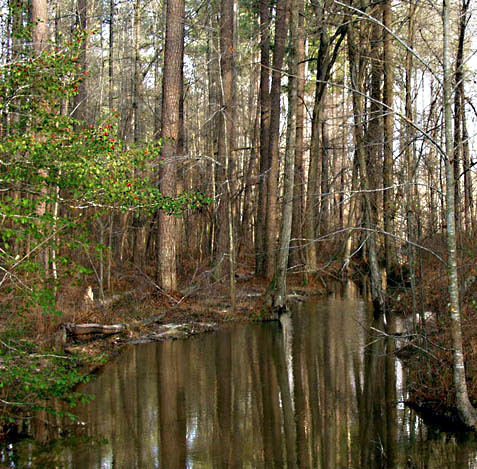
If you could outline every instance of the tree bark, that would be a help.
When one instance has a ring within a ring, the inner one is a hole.
[[[450,67],[450,4],[449,0],[444,0],[442,11],[443,31],[443,78],[444,82],[443,97],[446,162],[446,198],[447,206],[446,211],[447,231],[448,278],[449,286],[451,329],[453,352],[453,366],[454,382],[456,393],[456,405],[460,418],[467,427],[477,429],[477,411],[472,405],[469,399],[466,378],[459,297],[459,287],[457,262],[455,184],[454,163],[454,142],[452,133],[452,114],[451,103],[452,73]]]
[[[161,131],[162,143],[161,154],[163,159],[160,171],[159,189],[163,195],[172,197],[176,196],[177,177],[176,159],[180,127],[180,98],[182,94],[181,79],[183,61],[184,41],[184,25],[185,7],[184,0],[168,0],[166,13],[167,21],[164,51],[164,69],[163,73]],[[176,241],[177,237],[176,218],[160,210],[157,244],[158,250],[158,273],[157,277],[160,287],[167,292],[175,291],[177,287]]]
[[[109,7],[109,32],[108,55],[108,106],[110,111],[114,110],[113,109],[114,87],[114,80],[113,82],[114,74],[114,64],[113,60],[114,56],[114,36],[115,14],[115,0],[110,0]]]
[[[348,28],[348,46],[353,107],[354,121],[353,134],[357,161],[359,166],[361,177],[361,188],[363,192],[364,210],[364,221],[365,235],[367,242],[369,257],[369,267],[371,279],[371,291],[373,303],[375,307],[375,312],[378,313],[384,309],[384,299],[381,284],[381,277],[378,264],[376,244],[376,226],[372,214],[376,213],[374,208],[370,191],[371,184],[368,172],[368,163],[366,160],[364,144],[365,142],[365,135],[361,116],[363,115],[363,103],[364,63],[361,61],[355,36],[355,25]]]
[[[302,260],[303,231],[304,187],[305,183],[304,164],[304,141],[305,119],[305,74],[306,70],[305,57],[305,50],[306,38],[304,28],[304,0],[298,0],[298,19],[297,64],[297,101],[296,124],[295,164],[294,187],[293,210],[293,219],[292,224],[290,260],[292,269],[296,269],[305,262]]]
[[[411,124],[414,119],[412,101],[412,92],[413,54],[407,49],[406,54],[405,98],[406,133],[405,154],[407,179],[406,184],[406,214],[407,236],[408,241],[416,242],[417,238],[415,200],[415,195],[416,191],[414,186],[415,170],[416,165],[415,160],[415,148],[414,139],[415,131]],[[416,249],[414,245],[409,243],[407,247],[408,253],[411,289],[413,304],[413,311],[417,311],[416,286]],[[408,36],[407,40],[410,48],[414,47],[416,0],[411,0],[409,5],[408,18]],[[433,209],[431,205],[431,213],[433,213]],[[431,194],[431,203],[432,201],[432,192]]]
[[[339,50],[345,35],[347,27],[343,24],[338,27],[331,40],[327,30],[325,14],[325,5],[314,4],[316,21],[320,26],[320,38],[318,55],[316,59],[317,66],[314,104],[312,122],[312,132],[310,146],[310,160],[308,172],[308,182],[306,198],[304,227],[306,270],[308,276],[317,270],[316,235],[318,193],[321,183],[320,177],[322,166],[320,158],[322,154],[322,110],[327,84],[333,66],[337,59]]]
[[[393,245],[393,240],[391,236],[393,232],[394,207],[393,182],[393,141],[394,137],[393,94],[394,78],[393,74],[394,62],[392,37],[389,31],[392,27],[392,7],[391,0],[385,0],[383,6],[383,30],[384,40],[383,51],[384,73],[383,106],[384,104],[383,129],[384,144],[383,155],[383,219],[385,235],[384,241],[386,273],[389,277],[394,262]]]
[[[32,0],[31,5],[31,21],[33,24],[33,51],[36,56],[40,55],[48,45],[49,36],[48,17],[48,6],[46,0]],[[50,269],[49,262],[49,249],[46,248],[41,249],[38,257],[40,262],[43,262],[45,273],[45,278],[48,278]],[[40,201],[37,205],[36,210],[36,214],[39,220],[46,215],[47,207],[47,203],[44,201]],[[38,175],[42,178],[46,179],[48,175],[48,170],[43,168],[38,170]],[[46,184],[40,189],[42,196],[45,196],[49,190]],[[45,137],[39,136],[42,140]]]
[[[280,105],[281,89],[282,69],[285,52],[287,29],[288,0],[277,0],[276,11],[275,39],[274,43],[272,81],[270,93],[270,109],[269,154],[270,166],[267,178],[267,201],[266,224],[266,248],[265,277],[272,278],[275,268],[278,227],[278,212],[277,207],[278,191],[279,139],[281,107]]]
[[[464,208],[464,221],[468,226],[468,212],[466,200],[467,190],[465,186],[465,177],[464,180],[464,202],[465,204],[462,208],[460,193],[460,180],[461,168],[465,171],[466,162],[464,160],[464,131],[465,119],[464,60],[464,50],[466,30],[468,19],[468,12],[470,0],[462,0],[459,18],[459,26],[457,50],[455,65],[455,83],[454,106],[454,166],[455,188],[456,222],[459,226],[460,209]]]
[[[48,8],[46,0],[31,0],[31,20],[34,26],[33,29],[33,45],[35,54],[39,54],[47,47],[49,38],[48,17]]]
[[[88,109],[87,104],[87,97],[86,76],[81,76],[87,69],[87,51],[88,37],[86,36],[81,44],[78,63],[81,65],[80,72],[81,80],[79,84],[78,91],[74,99],[74,110],[73,117],[79,121],[80,121],[80,125],[85,125],[86,118]],[[87,0],[77,0],[76,9],[76,23],[80,30],[86,31],[88,24],[87,20],[88,6]]]
[[[297,0],[291,0],[290,11],[290,34],[288,54],[288,109],[284,177],[284,191],[283,195],[284,201],[282,211],[282,220],[279,249],[275,276],[276,280],[276,287],[273,299],[273,304],[274,308],[280,308],[285,305],[286,297],[286,278],[289,254],[293,211],[294,187],[294,178],[297,124],[296,126],[297,110],[297,72],[298,66],[297,59],[298,39],[297,35],[298,31],[298,5]]]
[[[258,192],[258,197],[257,220],[255,234],[255,259],[256,265],[255,270],[257,275],[265,275],[266,246],[266,223],[265,225],[267,210],[267,185],[268,171],[270,167],[269,154],[270,106],[270,36],[269,32],[270,24],[270,4],[269,0],[259,0],[260,24],[260,87],[259,94],[260,116],[260,168]]]
[[[235,308],[235,248],[232,203],[231,179],[232,175],[232,157],[235,146],[235,131],[234,118],[235,96],[235,48],[234,41],[235,29],[234,6],[233,0],[221,0],[220,31],[220,47],[221,97],[222,105],[220,122],[218,154],[219,163],[223,163],[224,174],[223,187],[225,191],[225,196],[223,201],[225,210],[221,219],[222,228],[219,228],[219,233],[224,233],[224,242],[219,238],[218,247],[224,258],[228,256],[228,262],[223,264],[228,266],[230,297],[232,307]]]

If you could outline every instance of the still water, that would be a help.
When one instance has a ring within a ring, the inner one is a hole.
[[[307,303],[295,308],[293,315],[275,323],[237,325],[187,340],[132,346],[110,364],[83,390],[96,396],[90,404],[75,410],[81,422],[87,422],[82,432],[75,431],[73,436],[45,445],[25,441],[3,448],[0,454],[0,467],[94,469],[267,468],[373,469],[377,468],[454,469],[477,468],[477,443],[473,435],[451,435],[427,428],[415,414],[403,406],[405,373],[392,353],[394,345],[389,339],[377,339],[370,334],[370,326],[382,327],[374,322],[365,304],[350,287],[317,303]]]

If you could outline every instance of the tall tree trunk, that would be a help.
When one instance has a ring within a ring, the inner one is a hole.
[[[48,8],[46,0],[32,0],[31,5],[31,21],[33,25],[33,49],[35,55],[40,55],[48,45],[49,36],[48,17]],[[45,272],[45,278],[48,278],[49,274],[49,248],[44,248],[40,250],[39,259],[43,264]],[[36,211],[36,215],[40,220],[46,213],[47,209],[47,205],[45,201],[41,201],[37,204]],[[45,179],[48,177],[48,171],[43,168],[38,170],[39,177]],[[41,197],[46,195],[48,191],[48,188],[45,184],[41,189]]]
[[[394,196],[393,195],[393,134],[394,128],[393,105],[393,92],[394,80],[393,73],[394,63],[392,37],[389,31],[392,27],[392,7],[391,0],[385,0],[383,4],[383,25],[384,43],[383,48],[384,78],[383,101],[384,106],[383,129],[384,144],[383,159],[383,217],[385,236],[384,240],[386,273],[389,277],[394,260],[393,249],[393,240],[391,236],[393,232],[393,222],[395,209],[393,205]]]
[[[47,47],[49,38],[48,17],[48,8],[46,0],[31,0],[31,19],[33,26],[33,45],[35,54],[39,54]]]
[[[266,230],[267,196],[267,185],[268,171],[270,167],[269,154],[270,104],[270,35],[269,31],[270,25],[270,0],[259,0],[260,24],[260,66],[260,88],[259,92],[260,118],[260,168],[258,192],[258,197],[257,220],[255,233],[256,269],[256,275],[265,275],[266,243]]]
[[[293,211],[294,185],[295,154],[296,150],[296,135],[297,127],[296,123],[297,111],[297,74],[298,64],[297,60],[298,38],[298,0],[290,0],[290,34],[288,54],[288,69],[289,73],[288,82],[288,109],[286,142],[284,176],[284,192],[283,194],[284,202],[282,206],[282,222],[279,249],[275,274],[276,282],[276,287],[273,299],[273,306],[280,309],[285,304],[286,296],[286,278],[288,263]]]
[[[285,52],[287,30],[288,0],[277,0],[276,11],[275,39],[274,43],[272,81],[270,93],[270,116],[269,151],[270,167],[268,172],[267,185],[266,239],[266,251],[265,272],[266,278],[272,278],[275,268],[278,228],[278,212],[277,208],[278,192],[279,148],[281,105],[280,107],[282,69]]]
[[[452,117],[451,100],[452,78],[450,54],[450,0],[444,0],[442,12],[443,30],[443,77],[444,81],[443,100],[446,160],[446,198],[447,206],[446,210],[447,228],[448,281],[449,285],[451,328],[453,351],[453,365],[454,383],[456,391],[456,404],[459,415],[466,426],[477,429],[477,411],[472,405],[469,399],[466,378],[459,297],[459,287],[457,262],[456,229],[455,183],[454,164],[454,142],[452,132]]]
[[[86,76],[83,75],[80,82],[77,94],[74,98],[74,110],[73,117],[81,122],[80,126],[85,124],[88,109],[87,104],[87,99]],[[88,6],[87,0],[77,0],[76,9],[76,23],[80,30],[86,31],[88,24],[87,20]],[[80,75],[87,71],[87,50],[88,38],[87,35],[81,45],[78,62],[81,66],[80,71]]]
[[[384,310],[383,282],[378,257],[378,240],[377,229],[380,218],[379,207],[379,190],[380,186],[379,169],[381,165],[382,157],[383,130],[381,124],[382,108],[381,101],[382,97],[381,86],[383,79],[383,69],[381,61],[381,28],[378,23],[373,22],[370,26],[370,48],[369,57],[371,69],[370,98],[367,133],[366,131],[367,159],[360,161],[360,168],[362,179],[365,201],[365,224],[367,241],[369,270],[370,274],[372,298],[376,315]],[[378,4],[373,7],[371,15],[379,21],[382,15],[382,5]]]
[[[365,137],[362,120],[363,110],[364,67],[358,49],[358,44],[355,37],[355,26],[351,26],[348,30],[348,46],[353,107],[354,121],[355,119],[353,130],[355,149],[361,176],[361,188],[363,192],[364,208],[364,225],[367,242],[369,257],[369,267],[371,279],[371,292],[373,303],[377,313],[383,310],[384,306],[384,299],[381,284],[381,277],[378,264],[376,244],[376,226],[372,216],[375,211],[370,191],[371,186],[368,171],[368,165],[365,154]]]
[[[321,161],[320,200],[320,211],[318,227],[318,235],[325,235],[328,231],[329,219],[331,207],[331,198],[330,194],[331,190],[330,179],[330,157],[329,146],[330,148],[329,137],[327,119],[321,117],[318,125],[320,125],[320,129],[321,141],[317,142],[320,148],[319,153]],[[326,102],[323,103],[326,110]]]
[[[108,55],[108,107],[111,112],[113,108],[113,102],[114,84],[113,80],[114,76],[114,69],[113,67],[114,63],[113,59],[114,45],[114,36],[115,14],[115,0],[110,0],[109,7],[110,7],[109,16],[109,32]]]
[[[405,154],[407,179],[406,190],[406,214],[407,236],[408,241],[416,242],[417,236],[415,202],[415,196],[416,192],[414,184],[415,172],[415,163],[414,159],[415,148],[414,139],[415,131],[411,124],[414,120],[412,101],[412,84],[413,62],[413,56],[410,50],[406,50],[405,102],[406,130]],[[417,311],[416,284],[416,249],[414,244],[408,244],[407,249],[409,253],[408,257],[409,261],[410,279],[413,307],[413,311]],[[414,47],[416,0],[411,0],[409,5],[408,16],[408,44],[410,48]],[[432,206],[430,206],[431,215],[434,211]]]
[[[465,96],[464,98],[462,117],[463,152],[464,178],[464,195],[465,199],[464,202],[465,226],[467,231],[470,232],[474,225],[473,204],[474,206],[473,197],[473,189],[471,167],[470,149],[468,132],[466,122],[466,115],[464,107],[465,103]]]
[[[296,268],[303,264],[302,251],[300,248],[303,244],[303,221],[304,217],[303,210],[305,176],[304,171],[304,141],[305,119],[305,74],[306,70],[305,55],[305,46],[306,40],[304,28],[304,0],[298,0],[298,15],[297,68],[297,101],[296,124],[295,168],[293,208],[293,220],[292,224],[290,260],[292,268]]]
[[[325,17],[325,4],[314,4],[316,23],[320,25],[320,40],[316,68],[316,76],[315,95],[312,122],[312,132],[310,146],[310,160],[308,172],[308,182],[306,198],[304,227],[306,270],[309,275],[317,270],[316,235],[317,209],[318,193],[320,186],[320,180],[322,148],[322,111],[327,85],[333,65],[336,61],[340,47],[346,33],[347,27],[343,24],[338,27],[331,40],[327,30],[327,21]]]
[[[465,172],[464,149],[464,130],[465,116],[464,63],[464,50],[466,30],[468,19],[468,11],[470,0],[462,0],[459,18],[459,26],[457,50],[455,65],[455,83],[454,106],[454,166],[455,188],[456,220],[456,224],[459,225],[459,219],[462,208],[464,208],[464,222],[467,222],[467,216],[468,212],[466,204],[462,207],[461,201],[459,180],[461,173],[461,167]],[[465,201],[466,189],[464,184],[464,203]]]
[[[160,171],[159,189],[163,195],[172,197],[176,195],[177,176],[176,159],[180,127],[180,98],[183,92],[181,85],[181,76],[183,63],[184,41],[184,25],[185,7],[184,0],[168,0],[166,13],[167,21],[164,51],[164,69],[163,73],[161,131],[162,143],[161,154],[163,159]],[[175,218],[160,210],[157,242],[158,256],[158,282],[160,287],[167,292],[173,292],[177,287],[176,243],[177,239],[177,232]]]
[[[229,277],[230,297],[232,306],[235,306],[235,255],[231,181],[232,175],[231,164],[235,146],[234,109],[235,103],[235,58],[234,35],[235,25],[233,0],[221,0],[220,11],[220,66],[221,102],[220,123],[218,147],[218,154],[219,168],[217,181],[218,185],[222,187],[223,195],[219,209],[219,219],[217,248],[219,266],[227,266]],[[222,262],[224,258],[228,258],[228,262]],[[226,271],[219,268],[219,272]]]
[[[133,114],[133,141],[136,142],[140,141],[142,136],[142,127],[141,123],[142,115],[141,109],[142,79],[140,53],[141,27],[141,7],[140,0],[136,0],[134,7],[134,67],[134,73],[132,78],[133,82],[132,110]]]

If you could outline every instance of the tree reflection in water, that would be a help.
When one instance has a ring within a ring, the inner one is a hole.
[[[369,328],[384,329],[383,323],[374,321],[365,304],[350,288],[344,290],[318,303],[308,303],[274,323],[235,326],[184,341],[171,341],[131,347],[104,369],[85,391],[96,395],[96,400],[77,410],[80,420],[89,422],[84,431],[93,439],[65,439],[45,448],[26,441],[2,450],[0,462],[11,467],[118,468],[283,468],[355,469],[400,468],[474,468],[477,452],[473,435],[454,436],[428,430],[411,411],[400,406],[402,379],[397,379],[393,339],[376,338]],[[391,316],[387,322],[392,333],[393,320]]]

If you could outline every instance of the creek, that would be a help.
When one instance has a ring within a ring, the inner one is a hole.
[[[0,468],[137,469],[160,468],[169,469],[192,468],[285,468],[356,469],[399,468],[454,469],[477,468],[477,442],[473,434],[451,434],[427,427],[415,413],[403,405],[405,398],[405,372],[394,354],[394,339],[372,336],[370,325],[378,329],[383,326],[375,322],[368,306],[357,294],[353,285],[349,284],[332,295],[318,301],[297,305],[290,316],[283,315],[280,322],[233,325],[186,340],[167,341],[129,347],[116,359],[106,365],[92,382],[81,389],[96,397],[89,404],[73,409],[79,420],[70,430],[70,435],[46,444],[25,440],[5,445],[0,451]]]

